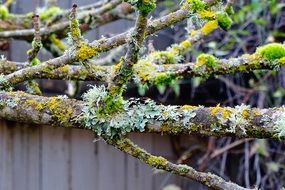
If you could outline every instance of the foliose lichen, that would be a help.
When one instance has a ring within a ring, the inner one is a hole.
[[[283,109],[284,110],[276,111],[274,115],[273,113],[271,120],[272,118],[274,122],[274,124],[273,128],[275,132],[276,132],[279,139],[281,139],[285,137],[285,115],[284,106]]]
[[[227,132],[234,133],[236,133],[237,130],[244,134],[246,134],[246,126],[249,126],[248,119],[250,115],[249,110],[250,110],[250,106],[242,104],[242,105],[235,106],[234,110],[231,110],[231,112],[229,118],[228,118],[231,124],[229,129],[227,129]]]
[[[155,122],[162,122],[173,121],[180,122],[181,126],[188,127],[190,122],[191,118],[195,117],[195,113],[190,110],[185,110],[183,111],[179,110],[179,107],[171,106],[164,106],[156,104],[155,102],[149,99],[142,101],[139,99],[134,99],[124,100],[120,97],[110,97],[105,87],[101,86],[97,87],[95,86],[83,95],[84,107],[82,110],[82,112],[77,119],[85,124],[83,126],[94,131],[100,136],[101,135],[107,136],[111,138],[118,136],[124,135],[127,133],[134,131],[144,131],[147,124],[152,124]],[[106,107],[106,98],[111,105],[109,112],[108,111],[101,109]]]

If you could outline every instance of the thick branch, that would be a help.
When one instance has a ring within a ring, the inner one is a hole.
[[[183,107],[157,105],[161,110],[160,114],[163,118],[159,118],[147,119],[147,125],[144,129],[149,132],[168,134],[195,134],[209,136],[216,136],[220,137],[229,136],[233,136],[241,138],[258,138],[285,139],[284,125],[285,115],[285,107],[264,109],[252,108],[245,106],[237,106],[233,108],[229,107],[208,107],[182,106]],[[21,92],[0,92],[0,118],[13,121],[38,124],[60,126],[70,127],[79,128],[77,127],[85,128],[81,122],[75,119],[81,114],[84,107],[83,102],[78,100],[70,99],[59,97],[44,97],[31,95]]]

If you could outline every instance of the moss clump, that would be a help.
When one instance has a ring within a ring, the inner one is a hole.
[[[76,59],[79,61],[84,62],[96,56],[98,53],[96,49],[97,48],[92,47],[86,43],[81,43],[80,47],[79,48],[76,53]]]
[[[76,40],[81,39],[81,33],[79,25],[79,21],[75,18],[72,18],[70,21],[70,34],[72,38],[72,39],[76,41]]]
[[[158,64],[174,64],[176,60],[175,61],[175,57],[171,52],[165,51],[156,51],[150,54],[150,60],[154,59],[154,61]]]
[[[8,18],[9,14],[9,11],[7,7],[3,5],[1,5],[0,8],[0,19],[4,20]]]
[[[40,13],[40,17],[39,15],[40,20],[41,20],[43,21],[48,19],[57,14],[61,12],[61,9],[60,8],[56,6],[53,6],[47,9],[45,9],[41,12]]]
[[[123,100],[121,96],[119,97],[113,97],[108,95],[102,99],[102,105],[98,107],[97,111],[96,111],[99,115],[103,116],[105,115],[109,115],[118,112],[122,111],[123,107]]]
[[[156,7],[156,1],[154,0],[138,0],[138,1],[136,5],[139,11],[140,11],[145,14],[147,14],[153,11]]]
[[[31,63],[33,66],[37,65],[41,63],[39,59],[38,58],[34,58],[31,62]]]
[[[170,84],[177,79],[177,76],[173,75],[175,74],[165,73],[158,73],[154,79],[154,84],[157,85],[165,85]]]
[[[164,166],[168,163],[167,159],[163,158],[164,157],[159,157],[150,155],[147,159],[146,162],[147,164],[155,167]]]
[[[204,1],[200,0],[186,0],[185,5],[184,3],[183,8],[187,8],[185,7],[189,6],[191,11],[194,12],[196,12],[204,10],[206,7],[206,3]]]
[[[218,22],[217,20],[213,20],[208,22],[201,28],[202,33],[205,35],[207,35],[217,28],[219,25],[218,26]]]
[[[285,58],[285,49],[284,45],[276,43],[270,43],[272,44],[265,45],[261,47],[257,48],[256,53],[261,55],[265,60],[271,61],[283,58],[284,56]]]
[[[216,15],[217,21],[218,19],[218,24],[223,30],[227,30],[230,29],[230,28],[232,24],[232,20],[226,12],[217,12]]]
[[[215,68],[213,67],[217,66],[217,62],[216,64],[217,60],[216,57],[212,56],[214,55],[206,54],[200,54],[197,58],[196,65],[199,66],[205,65],[210,68]]]

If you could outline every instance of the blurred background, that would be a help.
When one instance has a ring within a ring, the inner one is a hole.
[[[92,133],[84,130],[29,126],[10,122],[0,121],[0,190],[80,190],[109,190],[113,189],[122,190],[200,190],[207,188],[192,181],[153,169],[105,144],[101,141],[95,141]],[[263,190],[281,189],[285,184],[285,147],[283,142],[259,139],[250,139],[222,138],[194,136],[176,136],[145,134],[131,134],[130,138],[147,150],[154,154],[163,156],[177,163],[189,164],[200,171],[210,171],[245,187],[251,187],[255,185]],[[281,67],[279,71],[258,71],[251,73],[212,77],[206,80],[201,78],[192,78],[180,80],[169,86],[150,86],[146,88],[138,86],[131,81],[124,97],[149,97],[163,104],[183,105],[185,104],[211,106],[217,105],[228,106],[247,104],[255,107],[264,108],[283,105],[285,92],[285,69]],[[228,33],[219,29],[194,46],[185,56],[186,61],[193,61],[202,52],[212,54],[220,58],[236,57],[246,53],[253,53],[257,46],[271,42],[283,42],[285,38],[285,0],[238,0],[235,4],[235,13],[232,17],[234,24]],[[191,16],[188,20],[160,32],[148,38],[145,45],[146,53],[149,46],[153,46],[156,50],[164,50],[170,45],[184,39],[187,31],[202,25],[195,16]],[[45,94],[50,95],[66,94],[71,97],[78,98],[88,89],[88,84],[99,84],[95,82],[81,82],[45,80],[38,80]],[[87,32],[84,36],[91,41],[103,37],[109,37],[125,31],[133,26],[135,17],[130,15]],[[9,60],[18,61],[26,61],[27,57],[26,52],[30,47],[29,43],[17,40],[7,42],[1,53]],[[44,5],[44,0],[17,0],[10,8],[11,13],[26,13]],[[178,8],[180,1],[160,0],[156,11],[152,14],[153,18],[160,17]],[[95,0],[81,0],[76,2],[71,0],[62,0],[57,2],[61,8],[68,9],[74,2],[80,6],[87,5]],[[53,57],[52,53],[46,50],[42,50],[39,59],[46,60]],[[124,48],[117,50],[118,57],[124,54]],[[102,56],[109,56],[108,52]],[[22,89],[21,84],[17,89]]]

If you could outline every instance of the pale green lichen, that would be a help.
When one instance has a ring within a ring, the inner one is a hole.
[[[76,119],[84,123],[84,127],[94,130],[99,136],[102,135],[112,138],[116,136],[124,135],[127,133],[134,131],[144,131],[147,124],[152,124],[155,122],[165,122],[170,121],[179,123],[185,127],[189,127],[190,122],[191,118],[195,117],[195,113],[191,110],[187,110],[181,111],[178,107],[172,106],[166,106],[158,105],[153,101],[149,99],[142,101],[138,99],[134,99],[124,100],[120,97],[110,97],[105,87],[101,86],[97,87],[95,86],[83,95],[84,105],[81,115]],[[110,104],[106,109],[106,98]]]
[[[238,131],[239,131],[243,134],[246,134],[246,128],[249,124],[248,119],[250,115],[249,110],[250,110],[250,106],[242,104],[242,105],[235,106],[235,108],[231,110],[230,114],[228,119],[230,123],[230,128],[226,129],[226,131],[231,133],[235,133]]]
[[[277,60],[282,58],[285,57],[285,48],[283,44],[276,43],[272,43],[270,44],[269,44],[262,46],[258,48],[257,47],[256,53],[262,56],[262,58],[267,59],[265,60],[272,61]]]
[[[274,130],[277,134],[278,138],[281,139],[285,137],[285,113],[284,108],[283,110],[277,111],[273,114],[272,118],[274,122],[274,126],[273,127]]]
[[[148,100],[143,104],[137,100],[133,99],[127,101],[120,99],[121,103],[119,105],[114,112],[109,113],[105,112],[103,114],[97,111],[105,107],[104,100],[108,97],[108,101],[112,101],[107,92],[104,86],[97,87],[95,86],[86,93],[83,97],[85,104],[84,108],[79,118],[81,120],[84,122],[86,128],[92,129],[99,135],[106,135],[110,137],[113,137],[117,135],[121,135],[136,130],[143,131],[148,119],[153,119],[158,116],[160,112],[160,108],[152,101]],[[117,109],[118,107],[121,109]]]

